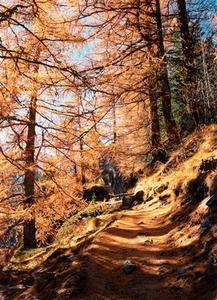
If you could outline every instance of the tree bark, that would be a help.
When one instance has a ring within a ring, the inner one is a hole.
[[[178,129],[175,120],[173,116],[171,104],[171,92],[170,88],[169,81],[167,66],[167,60],[165,54],[162,25],[161,13],[160,4],[159,0],[156,0],[156,13],[157,33],[158,55],[159,59],[163,60],[162,61],[162,62],[159,79],[160,86],[162,99],[162,104],[163,114],[165,122],[166,132],[167,130],[168,139],[172,142],[178,142],[179,140]]]
[[[81,177],[81,181],[82,185],[85,185],[86,183],[86,178],[84,168],[83,161],[84,163],[83,148],[83,138],[81,137],[79,141],[80,155],[81,161],[80,161]]]
[[[26,156],[26,167],[24,179],[25,200],[24,207],[25,209],[29,209],[34,204],[35,184],[35,140],[36,134],[35,130],[36,114],[36,105],[37,99],[34,95],[31,100],[29,114],[29,120],[28,127],[27,140],[25,152]],[[23,235],[24,249],[35,248],[37,244],[36,239],[36,234],[35,219],[34,214],[32,217],[24,222],[24,230]]]
[[[153,66],[153,61],[151,61],[149,56],[146,58],[149,59],[149,78],[147,84],[148,93],[150,106],[150,140],[152,148],[158,148],[161,142],[160,127],[159,117],[158,112],[157,89],[157,79],[156,68],[155,63]],[[156,56],[155,46],[155,42],[153,40],[153,31],[150,20],[147,19],[145,24],[140,22],[140,13],[142,16],[144,12],[141,13],[141,0],[136,0],[137,8],[137,15],[136,13],[137,20],[136,27],[144,43],[147,44],[148,53]],[[149,7],[148,14],[151,15],[151,5],[152,4],[148,3]]]
[[[112,126],[113,130],[113,143],[116,143],[117,139],[117,126],[116,122],[117,124],[116,119],[116,104],[114,99],[112,110],[112,116],[113,122]]]
[[[84,158],[83,154],[84,146],[83,137],[81,134],[79,141],[80,158],[80,174],[81,178],[80,178],[82,186],[86,184],[86,179],[84,165]],[[78,124],[80,132],[82,131],[81,116],[80,117],[81,111],[80,112],[81,103],[82,99],[79,99],[78,102]]]
[[[160,145],[161,138],[160,135],[160,128],[158,112],[158,105],[157,101],[156,88],[157,84],[155,78],[150,78],[149,87],[148,85],[149,91],[150,110],[150,115],[151,133],[151,144],[152,148],[158,148]]]
[[[35,201],[35,167],[36,169],[35,155],[36,125],[37,103],[37,85],[33,84],[32,94],[31,96],[29,108],[29,118],[27,126],[27,138],[25,152],[25,163],[24,186],[25,200],[24,203],[24,209],[30,209]],[[23,231],[23,237],[24,249],[34,248],[37,246],[36,233],[35,215],[33,211],[30,219],[24,220]],[[37,74],[39,70],[39,66],[37,64],[33,69],[33,73]],[[40,55],[40,47],[36,51],[36,57],[38,58]]]
[[[196,100],[197,96],[196,94],[197,86],[197,74],[195,65],[194,52],[194,44],[192,36],[190,32],[189,25],[189,19],[185,0],[177,0],[178,8],[179,21],[180,25],[180,30],[182,41],[182,50],[184,58],[184,64],[186,71],[186,77],[185,81],[186,87],[186,102],[188,110],[191,112],[196,125],[198,125],[200,120],[199,115],[199,108],[198,104]]]

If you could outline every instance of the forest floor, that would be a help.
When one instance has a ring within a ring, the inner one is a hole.
[[[207,206],[207,202],[217,191],[217,126],[212,126],[194,134],[183,141],[182,146],[172,153],[169,162],[165,165],[159,165],[154,173],[143,177],[137,185],[135,191],[143,191],[145,201],[129,210],[125,210],[111,214],[114,220],[94,233],[91,239],[75,251],[70,246],[58,247],[43,261],[33,268],[28,270],[7,270],[0,272],[0,299],[10,299],[17,300],[21,299],[50,300],[54,299],[99,300],[128,300],[132,299],[151,300],[217,300],[217,214],[215,206],[217,206],[217,195],[214,199],[215,205]],[[77,227],[76,232],[82,231],[85,225],[81,223]]]

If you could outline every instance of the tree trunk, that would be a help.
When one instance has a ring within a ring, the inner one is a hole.
[[[147,84],[148,93],[150,106],[150,140],[152,148],[157,148],[160,146],[161,138],[160,131],[160,127],[158,111],[157,90],[157,80],[156,67],[152,60],[150,60],[151,55],[156,55],[155,47],[155,43],[153,40],[153,32],[152,25],[149,19],[147,19],[145,24],[140,24],[140,15],[144,13],[141,7],[141,0],[136,0],[137,8],[137,12],[136,16],[137,20],[136,27],[139,34],[144,43],[147,44],[148,53],[149,53],[147,59],[149,59],[149,78]],[[151,16],[152,8],[149,2],[149,7],[148,14]],[[143,33],[145,28],[145,34]],[[143,20],[142,18],[142,22],[144,22]]]
[[[167,60],[165,54],[162,25],[161,15],[160,4],[159,0],[156,0],[156,16],[157,30],[158,52],[158,57],[162,60],[162,64],[160,72],[160,76],[159,80],[162,98],[162,106],[166,129],[168,137],[171,142],[178,142],[179,138],[177,126],[173,116],[171,104],[171,92],[169,82],[167,66]]]
[[[158,148],[160,145],[160,139],[161,141],[160,134],[160,128],[158,112],[158,107],[156,91],[156,78],[151,78],[149,84],[148,89],[149,87],[149,91],[150,109],[150,114],[151,132],[151,146],[154,148]]]
[[[194,56],[194,44],[192,36],[189,29],[189,21],[188,14],[186,6],[186,0],[177,0],[179,17],[180,29],[181,36],[182,40],[182,50],[184,58],[184,63],[186,71],[186,77],[185,81],[186,87],[186,102],[188,110],[190,110],[197,126],[200,120],[199,117],[199,107],[197,101],[197,97],[196,93],[197,87],[197,77]]]
[[[36,103],[37,101],[36,96],[33,96],[31,100],[29,114],[29,120],[28,127],[27,140],[25,152],[26,156],[26,167],[24,181],[25,198],[24,209],[30,209],[34,202],[35,186],[34,187],[35,177],[35,140],[36,132],[35,134],[36,111]],[[35,248],[37,244],[36,241],[36,236],[35,219],[34,214],[32,217],[24,222],[24,236],[23,234],[24,249]]]
[[[114,100],[112,109],[112,113],[113,125],[112,123],[113,131],[113,143],[116,143],[117,139],[117,131],[116,116],[116,107],[115,100]]]
[[[83,150],[83,138],[81,137],[79,142],[80,152],[80,156],[81,160],[80,163],[81,177],[81,181],[82,185],[85,185],[86,181],[86,178],[84,168],[83,161],[84,163]]]
[[[84,146],[83,137],[81,134],[79,141],[80,158],[80,174],[81,178],[80,178],[82,186],[83,185],[85,185],[86,181],[85,171],[84,166],[84,161],[83,150]],[[80,113],[81,101],[83,100],[79,99],[78,102],[78,124],[80,132],[82,131],[81,116],[80,117],[81,111]]]

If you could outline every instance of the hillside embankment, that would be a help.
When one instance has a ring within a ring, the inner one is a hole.
[[[25,258],[14,257],[8,267],[0,271],[0,299],[38,299],[42,300],[55,299],[95,299],[110,299],[173,300],[177,299],[184,300],[212,300],[217,299],[217,132],[217,126],[211,126],[202,129],[185,138],[179,148],[171,153],[169,161],[165,164],[160,164],[156,166],[155,172],[140,179],[134,191],[144,191],[144,202],[128,210],[118,210],[101,215],[95,219],[68,223],[67,234],[59,235],[56,243],[47,248],[30,255],[26,254]]]

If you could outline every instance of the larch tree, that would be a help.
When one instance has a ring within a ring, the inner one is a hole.
[[[195,62],[195,43],[190,29],[189,16],[187,11],[186,2],[185,0],[177,0],[178,10],[178,14],[180,26],[180,31],[182,44],[182,48],[184,59],[184,63],[186,71],[185,85],[186,85],[185,92],[186,90],[186,103],[189,110],[191,112],[195,122],[197,126],[200,122],[199,109],[199,104],[197,98],[198,95],[196,94],[197,88],[197,74]]]
[[[37,222],[35,213],[38,203],[39,187],[37,183],[37,172],[41,169],[42,177],[49,174],[44,166],[47,155],[53,156],[56,149],[52,141],[60,132],[65,130],[59,125],[59,120],[65,116],[63,103],[64,93],[73,94],[76,90],[75,78],[81,82],[78,74],[74,69],[70,54],[75,44],[81,43],[82,39],[77,32],[71,30],[72,18],[67,11],[53,1],[46,2],[36,1],[31,6],[27,2],[22,1],[22,5],[14,6],[12,2],[1,7],[4,12],[8,11],[1,24],[3,33],[1,41],[2,77],[1,85],[4,101],[8,107],[7,111],[1,111],[1,124],[2,134],[7,136],[7,143],[1,146],[1,150],[10,163],[17,167],[17,175],[22,179],[18,182],[23,186],[24,194],[20,196],[23,200],[23,213],[24,225],[23,236],[25,248],[31,248],[36,246],[36,230]],[[10,150],[14,148],[16,155]],[[36,217],[40,220],[40,214]],[[60,184],[59,189],[63,191]]]
[[[170,75],[170,80],[173,90],[171,95],[175,98],[176,112],[176,116],[179,120],[181,128],[185,130],[191,130],[200,123],[206,122],[211,118],[212,112],[210,103],[213,102],[211,81],[207,81],[206,60],[206,55],[204,56],[205,45],[212,43],[215,31],[212,20],[214,19],[214,1],[205,1],[197,0],[193,3],[190,1],[175,0],[167,3],[168,18],[168,23],[167,45],[169,61]],[[208,84],[208,89],[206,89],[210,95],[207,101],[206,91],[204,94],[204,84]],[[215,61],[212,57],[213,65],[215,67]]]
[[[172,142],[178,142],[179,140],[178,129],[175,121],[173,116],[171,102],[171,92],[168,73],[167,65],[167,61],[164,44],[163,31],[162,21],[161,14],[160,0],[156,0],[156,6],[155,11],[156,15],[157,33],[158,53],[159,59],[161,59],[162,60],[161,71],[159,75],[159,80],[161,92],[162,102],[162,107],[165,123],[165,125],[169,140]]]
[[[33,84],[32,89],[31,96],[29,108],[29,119],[27,125],[27,133],[25,151],[25,162],[24,185],[24,191],[25,195],[24,208],[28,210],[35,202],[34,198],[35,196],[35,181],[36,163],[35,158],[36,136],[36,126],[37,104],[37,96],[38,90]],[[35,248],[37,244],[36,237],[35,218],[34,211],[31,218],[31,219],[24,221],[24,230],[23,234],[24,248]],[[37,64],[33,69],[33,73],[37,76],[39,70],[39,66]],[[40,58],[40,50],[36,49],[36,59]]]
[[[151,9],[147,5],[140,1],[127,2],[117,1],[111,5],[110,3],[98,3],[95,1],[86,1],[80,18],[86,27],[85,22],[89,28],[95,29],[96,41],[99,44],[97,48],[106,47],[106,51],[102,54],[99,62],[95,61],[91,72],[95,73],[98,79],[94,87],[97,92],[103,96],[110,105],[113,115],[113,124],[111,128],[115,129],[114,139],[118,142],[118,137],[123,135],[124,131],[127,137],[126,128],[129,127],[129,133],[134,127],[135,133],[137,130],[137,125],[141,124],[141,120],[147,120],[149,119],[149,102],[152,109],[151,118],[155,118],[151,122],[151,131],[155,131],[152,135],[153,144],[159,146],[160,138],[160,127],[157,128],[158,115],[157,110],[157,99],[155,95],[154,89],[157,90],[156,86],[153,87],[153,82],[157,72],[148,71],[158,64],[158,59],[151,59],[152,54],[151,51],[157,46],[150,46],[153,44],[152,33],[147,34],[146,31],[150,26],[150,18],[146,11]],[[124,123],[121,121],[127,117],[123,116],[118,116],[122,106],[131,109],[130,106],[136,105],[143,107],[143,115],[142,119],[140,113],[135,123],[128,124],[125,128],[123,132],[119,132],[120,128],[119,123]],[[144,139],[144,153],[145,151],[145,144],[149,143],[145,133],[149,127],[148,122],[144,122],[143,127],[144,133],[143,138],[139,136],[138,141],[141,145],[141,139]],[[115,116],[114,113],[114,99],[118,99],[118,105],[115,105]],[[93,19],[88,17],[93,15],[97,17]],[[98,52],[96,57],[101,54]],[[100,61],[104,61],[103,65]],[[149,61],[152,65],[150,67]]]

